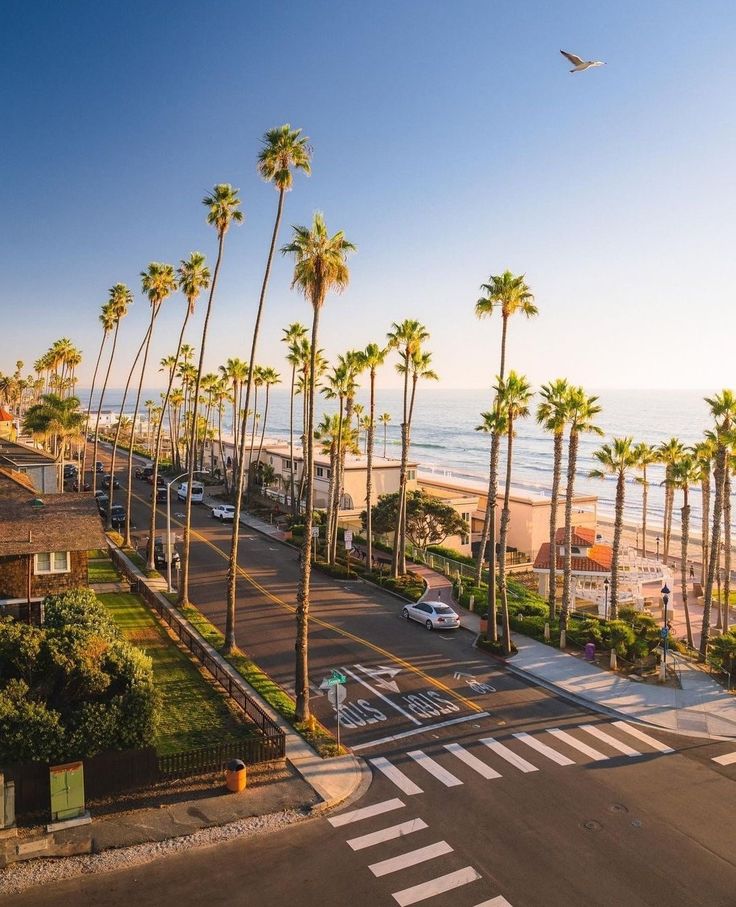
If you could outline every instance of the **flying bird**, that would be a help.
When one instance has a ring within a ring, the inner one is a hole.
[[[585,61],[577,55],[561,50],[560,53],[572,63],[574,68],[569,71],[572,73],[585,71],[590,68],[606,65],[603,61]]]

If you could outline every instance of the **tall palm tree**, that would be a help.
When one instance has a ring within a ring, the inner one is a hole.
[[[524,314],[528,319],[538,314],[538,310],[534,303],[534,296],[525,281],[525,275],[515,275],[507,270],[501,275],[491,275],[488,283],[480,285],[483,294],[475,303],[475,313],[478,318],[490,317],[495,309],[499,309],[502,322],[500,362],[497,379],[503,382],[505,375],[506,341],[509,319],[515,314]],[[489,557],[489,595],[493,586],[495,596],[495,522],[497,478],[489,467],[488,499],[476,569],[475,584],[480,585],[485,554],[490,544]],[[498,463],[498,448],[501,437],[491,433],[490,463]]]
[[[63,470],[65,450],[69,442],[77,442],[83,437],[84,415],[79,409],[80,401],[75,396],[63,397],[56,394],[46,394],[41,397],[40,402],[31,406],[26,412],[23,423],[23,430],[41,440],[49,447],[59,466],[60,478],[59,485],[63,493]]]
[[[265,389],[265,393],[264,412],[258,451],[256,462],[260,463],[261,456],[265,437],[269,409],[270,393],[270,388],[275,385],[280,383],[281,379],[280,374],[272,367],[268,366],[263,368],[261,374],[262,382]]]
[[[320,312],[329,291],[341,292],[348,284],[350,275],[346,259],[348,253],[355,250],[355,246],[347,240],[341,230],[330,237],[322,213],[316,213],[311,227],[301,226],[294,227],[293,238],[281,251],[286,254],[294,254],[295,264],[292,287],[298,287],[312,307],[313,313],[311,340],[311,356],[308,389],[308,412],[304,458],[306,474],[306,491],[304,533],[301,556],[301,574],[297,596],[297,630],[295,679],[296,701],[296,719],[301,722],[309,718],[308,638],[311,568],[310,551],[313,520],[313,494],[314,478],[313,457],[314,399],[317,367],[318,334]]]
[[[336,545],[333,550],[333,538],[337,531],[335,515],[339,506],[339,464],[345,416],[344,405],[350,382],[352,380],[344,361],[339,361],[328,376],[322,389],[323,395],[328,399],[338,401],[337,427],[337,438],[334,453],[334,463],[331,457],[329,487],[327,505],[326,542],[327,561],[331,564],[335,563]]]
[[[249,382],[255,390],[254,396],[253,409],[252,413],[245,412],[243,426],[245,427],[247,420],[247,416],[251,415],[252,419],[250,443],[250,447],[248,457],[248,477],[247,488],[245,494],[246,500],[251,486],[255,477],[256,464],[253,455],[255,443],[255,438],[257,423],[260,418],[260,414],[258,408],[258,391],[263,385],[263,367],[254,365],[252,371],[252,377],[249,375]]]
[[[338,357],[340,365],[344,370],[346,378],[345,411],[344,416],[346,435],[352,435],[352,420],[355,403],[355,395],[358,387],[357,377],[365,369],[365,363],[362,352],[352,350]],[[333,509],[332,548],[330,560],[335,564],[337,552],[338,524],[339,513],[344,493],[344,483],[345,461],[348,448],[341,438],[338,454],[338,474],[335,489],[335,505]]]
[[[710,505],[712,468],[715,451],[715,436],[711,437],[706,433],[705,439],[694,446],[693,452],[700,468],[700,480],[702,507],[701,554],[701,583],[705,581],[709,550],[710,532]]]
[[[162,403],[163,413],[168,406],[183,344],[183,340],[189,318],[194,312],[196,302],[201,292],[209,287],[210,273],[206,265],[206,258],[199,252],[192,252],[187,260],[182,259],[176,273],[178,285],[186,300],[185,312],[178,339],[177,348],[170,364],[168,385]],[[152,454],[153,458],[153,473],[151,477],[153,492],[150,521],[148,556],[148,569],[154,569],[154,545],[156,534],[156,495],[162,435],[164,421],[163,416],[158,423]],[[170,439],[173,459],[174,445],[175,441],[170,418]]]
[[[703,614],[699,655],[700,661],[705,662],[707,655],[710,636],[713,587],[717,568],[720,560],[721,528],[724,506],[725,473],[728,466],[728,447],[736,419],[736,397],[730,389],[724,389],[720,393],[705,399],[715,423],[714,494],[710,548],[704,593]]]
[[[173,464],[177,470],[181,470],[180,443],[180,435],[181,413],[184,402],[184,391],[180,388],[173,388],[170,394],[169,401],[169,426],[171,438]]]
[[[637,453],[632,437],[613,438],[611,443],[605,443],[592,454],[601,466],[590,471],[589,476],[602,479],[608,476],[614,476],[616,480],[615,514],[611,569],[610,598],[610,618],[615,621],[618,616],[618,588],[619,582],[618,567],[620,555],[625,495],[626,478],[629,471],[637,466]]]
[[[673,436],[669,441],[661,443],[658,448],[659,462],[665,466],[665,499],[663,533],[663,561],[666,565],[668,560],[671,537],[671,531],[674,506],[674,488],[672,482],[672,470],[683,455],[685,451],[683,444]]]
[[[527,379],[512,370],[506,379],[499,381],[495,389],[499,403],[499,410],[506,418],[507,454],[503,505],[500,522],[499,587],[501,593],[503,641],[505,655],[511,654],[511,640],[506,573],[506,553],[508,530],[510,519],[510,491],[511,487],[514,426],[517,419],[526,417],[529,413],[529,406],[533,393]]]
[[[233,476],[236,476],[238,459],[237,454],[239,443],[239,427],[243,386],[247,380],[248,370],[248,364],[238,358],[229,358],[224,365],[219,366],[219,370],[224,380],[228,382],[231,391],[232,415],[233,450],[232,464]]]
[[[683,494],[683,504],[681,510],[681,538],[680,579],[684,613],[685,613],[688,645],[693,648],[693,638],[688,601],[688,585],[687,566],[689,541],[690,519],[689,488],[700,481],[702,468],[694,454],[688,453],[680,458],[673,468],[673,483],[675,488],[681,490]]]
[[[641,471],[641,476],[637,478],[637,482],[642,485],[642,554],[646,558],[647,550],[647,529],[648,507],[648,496],[649,484],[647,470],[652,465],[659,462],[659,454],[657,449],[652,445],[643,442],[639,442],[635,447],[636,463],[637,468]]]
[[[375,415],[375,382],[377,369],[385,362],[388,350],[375,343],[369,343],[363,352],[364,363],[369,372],[369,385],[370,389],[366,447],[367,464],[366,475],[366,562],[370,570],[373,562],[372,557],[372,472],[374,441]],[[385,456],[385,436],[384,438],[384,458]]]
[[[103,331],[92,379],[86,415],[85,430],[90,432],[90,417],[95,386],[99,367],[103,351],[108,335],[114,330],[116,322],[116,317],[110,301],[109,300],[102,305],[99,320],[102,326]],[[79,486],[80,490],[84,487],[84,483],[86,471],[86,462],[87,444],[85,443],[83,447],[83,451]]]
[[[543,385],[540,390],[541,401],[538,406],[536,416],[538,423],[553,436],[553,468],[550,510],[549,543],[550,556],[548,604],[550,621],[556,618],[556,591],[557,585],[556,562],[556,548],[557,514],[559,503],[559,489],[562,471],[563,445],[564,431],[568,423],[569,409],[570,385],[566,379],[562,378]]]
[[[227,612],[225,650],[229,653],[235,646],[234,618],[236,603],[237,565],[239,533],[239,522],[245,475],[244,451],[245,425],[249,408],[260,328],[272,263],[282,216],[285,194],[293,187],[293,171],[300,170],[308,176],[311,172],[311,151],[308,138],[301,134],[301,129],[292,129],[289,123],[265,132],[263,139],[263,146],[258,157],[258,170],[261,177],[275,187],[278,193],[277,211],[265,268],[251,342],[250,358],[239,450],[233,521],[227,580]]]
[[[568,446],[567,479],[565,505],[565,532],[563,574],[563,589],[562,606],[560,614],[561,646],[563,645],[566,631],[571,598],[572,562],[572,506],[580,435],[586,433],[602,435],[602,430],[594,423],[601,410],[597,396],[588,396],[582,387],[572,387],[570,393],[569,422],[570,426]]]
[[[476,427],[476,431],[480,431],[485,433],[502,437],[507,429],[507,422],[505,414],[496,405],[492,411],[485,411],[481,413],[482,423]],[[488,592],[488,639],[494,643],[498,642],[497,617],[497,587],[494,570],[493,581],[489,575]],[[500,444],[492,445],[492,453],[491,468],[494,479],[489,494],[497,495],[498,489],[498,462],[500,451]],[[491,536],[495,549],[495,524]],[[495,564],[495,550],[494,555],[491,559],[491,563]]]
[[[244,215],[240,208],[239,190],[228,184],[217,184],[209,195],[201,199],[207,210],[207,223],[215,228],[218,244],[217,256],[210,285],[207,306],[202,330],[199,358],[192,399],[192,416],[189,435],[189,456],[181,576],[178,604],[182,607],[188,604],[191,525],[192,488],[195,470],[197,431],[197,415],[198,401],[203,370],[209,321],[218,277],[224,250],[224,239],[231,225],[243,223]]]
[[[290,464],[289,491],[291,506],[293,517],[298,513],[294,497],[295,491],[294,438],[294,402],[296,379],[296,371],[300,363],[300,343],[306,336],[307,330],[305,326],[298,322],[294,322],[282,331],[282,340],[287,346],[288,353],[287,360],[291,366],[290,396],[289,411],[289,460]]]
[[[407,480],[409,445],[409,382],[412,358],[421,351],[421,344],[429,338],[429,334],[424,325],[412,318],[399,323],[394,322],[387,336],[389,350],[397,349],[400,359],[397,368],[403,376],[403,404],[401,430],[401,456],[398,505],[392,556],[392,576],[395,578],[406,570],[405,561],[402,557],[401,548],[402,529],[405,519],[406,484]]]
[[[111,288],[109,292],[108,304],[114,323],[114,330],[111,351],[98,404],[95,426],[92,465],[92,494],[96,492],[96,464],[97,458],[100,418],[105,394],[116,350],[120,322],[126,315],[129,307],[133,302],[133,295],[126,285],[119,283]]]
[[[165,263],[151,262],[146,271],[140,273],[143,292],[147,295],[151,308],[151,317],[145,343],[142,363],[133,412],[131,438],[128,451],[127,476],[127,496],[124,543],[127,548],[131,545],[131,535],[130,531],[132,494],[133,460],[138,411],[149,351],[155,323],[162,304],[176,289],[176,280],[173,266]],[[155,496],[152,508],[155,509]]]
[[[383,425],[384,436],[383,439],[383,458],[386,459],[387,449],[387,430],[388,426],[392,418],[389,412],[383,412],[378,418],[378,422]]]
[[[725,632],[729,632],[729,620],[731,577],[731,493],[732,483],[731,479],[736,463],[734,452],[736,445],[736,432],[732,429],[727,438],[727,449],[724,473],[723,518],[723,526],[724,540],[723,544],[724,556],[724,578],[723,597],[719,607],[719,616],[720,620],[717,626]]]

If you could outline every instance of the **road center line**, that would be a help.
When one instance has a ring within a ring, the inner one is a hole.
[[[402,732],[357,745],[351,746],[352,751],[359,751],[395,741],[419,734],[427,733],[434,730],[469,721],[475,721],[482,718],[489,717],[490,712],[482,712],[476,714],[448,720],[434,724],[425,726],[412,730]]]
[[[375,688],[356,673],[348,669],[343,667],[343,671],[365,687],[375,695],[380,698],[394,709],[406,717],[416,725],[421,726],[421,721],[401,707]]]

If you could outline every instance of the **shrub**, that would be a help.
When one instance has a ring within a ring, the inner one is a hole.
[[[332,577],[347,580],[354,580],[358,578],[357,573],[353,570],[348,571],[348,568],[339,563],[332,565],[322,561],[313,562],[313,569]]]

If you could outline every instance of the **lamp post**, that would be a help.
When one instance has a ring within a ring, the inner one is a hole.
[[[668,640],[669,630],[667,618],[667,609],[669,600],[670,590],[665,582],[661,590],[664,608],[663,623],[661,634],[663,641],[663,655],[660,670],[660,681],[664,683],[666,680],[666,666],[668,646]]]
[[[610,581],[607,575],[604,580],[604,619],[608,621],[608,597]]]
[[[189,474],[187,470],[167,483],[166,488],[166,509],[167,531],[166,546],[167,568],[167,589],[168,593],[173,593],[172,580],[172,572],[171,527],[170,490],[172,485],[185,476]],[[154,493],[153,508],[157,507],[155,498],[156,492],[154,488]],[[203,474],[203,470],[197,470],[194,474]],[[156,540],[151,539],[149,544],[154,545]]]
[[[659,560],[659,554],[660,538],[661,537],[657,536],[656,541],[656,558],[658,562]]]
[[[637,526],[636,531],[636,541],[635,548],[637,556],[639,555],[639,530]]]

